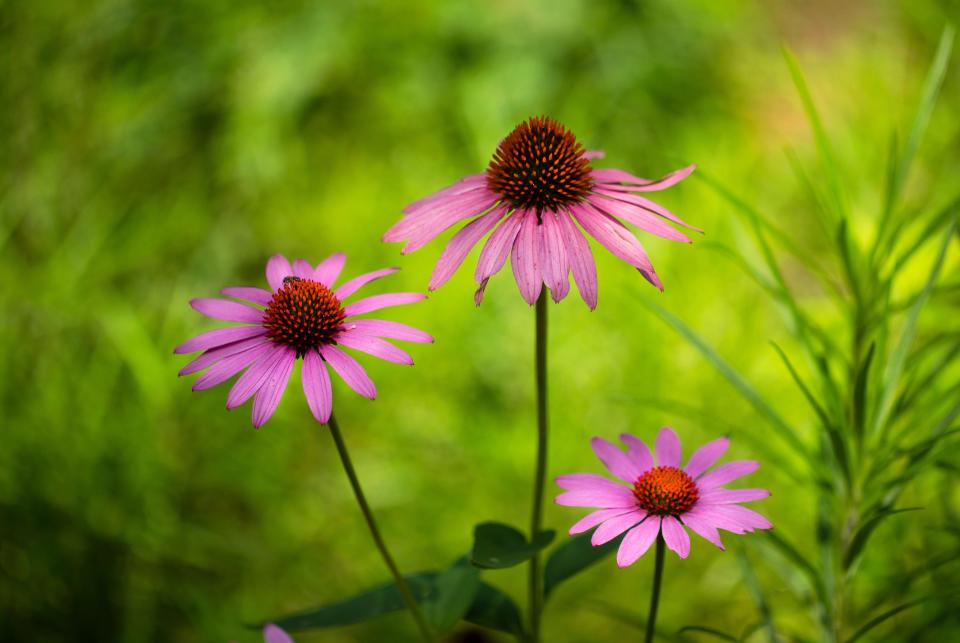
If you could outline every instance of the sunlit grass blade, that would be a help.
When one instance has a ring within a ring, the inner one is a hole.
[[[752,565],[746,554],[742,549],[737,549],[737,557],[745,583],[750,592],[760,614],[762,627],[767,629],[769,643],[776,643],[780,640],[772,616],[772,611],[762,588],[757,578]]]
[[[870,620],[858,629],[851,637],[846,640],[846,643],[853,643],[861,638],[873,629],[903,611],[931,599],[927,597],[919,599],[912,600],[887,610]]]
[[[854,564],[862,553],[869,539],[876,529],[884,519],[897,514],[921,510],[923,507],[908,507],[910,508],[892,509],[885,509],[881,508],[876,514],[861,524],[851,539],[849,544],[844,553],[843,563],[844,569],[849,570]]]
[[[677,635],[681,637],[687,633],[695,633],[704,634],[710,637],[720,640],[729,641],[735,643],[739,643],[741,639],[716,629],[704,626],[696,625],[688,625],[677,630]]]

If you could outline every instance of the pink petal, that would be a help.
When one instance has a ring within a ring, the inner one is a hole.
[[[339,276],[345,264],[346,256],[342,251],[331,255],[320,262],[314,270],[312,279],[322,284],[328,288],[332,288]]]
[[[619,493],[620,490],[625,489],[623,485],[593,473],[574,473],[557,476],[555,479],[556,484],[562,488],[568,490],[590,490],[597,489],[613,491]]]
[[[680,442],[675,432],[670,427],[663,427],[659,433],[656,440],[656,464],[659,466],[680,467],[681,459],[681,447]]]
[[[540,263],[543,275],[543,279],[550,291],[552,297],[555,302],[561,301],[569,291],[569,262],[561,225],[558,220],[559,217],[566,217],[566,214],[559,214],[552,212],[543,212],[539,239]]]
[[[293,270],[289,262],[283,255],[278,254],[270,257],[266,265],[266,275],[267,281],[271,289],[275,292],[279,290],[283,285],[283,279],[289,276],[293,276]]]
[[[362,334],[418,343],[430,343],[434,341],[432,336],[425,332],[410,326],[400,323],[391,321],[370,319],[358,319],[345,322],[341,328]]]
[[[358,362],[341,350],[331,345],[322,345],[319,350],[322,356],[349,387],[362,396],[372,399],[376,397],[376,387],[363,368]]]
[[[431,212],[422,216],[423,220],[415,225],[408,236],[408,241],[401,252],[405,254],[412,252],[424,246],[452,226],[466,219],[479,215],[492,208],[496,205],[498,197],[490,192],[479,196],[473,200],[461,206],[446,208],[436,213]]]
[[[558,221],[566,250],[567,257],[572,271],[574,280],[584,301],[592,311],[596,308],[598,299],[598,286],[596,268],[591,250],[586,239],[574,223],[571,216],[567,214],[561,214]]]
[[[296,358],[296,352],[291,348],[285,346],[280,349],[281,357],[270,371],[255,397],[252,409],[252,420],[254,427],[259,428],[267,422],[276,410],[289,380]]]
[[[708,490],[725,484],[754,472],[759,468],[759,462],[750,460],[742,460],[729,462],[721,465],[712,471],[702,476],[697,482],[698,487],[702,490]]]
[[[699,448],[693,453],[684,469],[685,472],[693,478],[699,477],[702,473],[716,462],[724,453],[729,445],[729,438],[722,437],[706,444]]]
[[[216,329],[201,334],[177,346],[173,352],[177,354],[185,354],[214,348],[253,337],[265,335],[267,330],[260,326],[241,326]]]
[[[573,525],[569,531],[570,535],[578,534],[593,528],[608,519],[634,512],[634,509],[614,508],[616,509],[602,509],[592,512]]]
[[[592,236],[613,254],[636,268],[649,282],[662,290],[662,285],[643,247],[633,234],[629,230],[616,220],[598,211],[588,201],[571,207],[573,214],[584,230]]]
[[[770,492],[765,489],[756,488],[742,489],[730,489],[714,488],[700,494],[699,501],[709,505],[718,504],[730,504],[755,501],[766,498],[770,496]]]
[[[486,185],[486,173],[477,173],[479,174],[468,175],[451,185],[416,201],[404,207],[402,211],[406,213],[413,213],[425,206],[455,196],[468,193],[472,191],[484,188]]]
[[[475,279],[479,283],[490,277],[502,268],[519,232],[523,216],[522,211],[515,211],[498,226],[490,236],[481,252],[475,272]]]
[[[621,441],[628,445],[629,449],[627,454],[633,461],[636,465],[641,475],[650,469],[654,467],[654,462],[653,457],[649,448],[642,440],[632,435],[623,432],[620,436]]]
[[[622,568],[629,566],[638,560],[649,548],[655,540],[660,531],[661,519],[657,516],[651,516],[628,532],[621,543],[617,555],[617,565]]]
[[[228,394],[226,408],[232,409],[242,405],[260,389],[270,374],[283,357],[284,353],[281,346],[273,343],[273,349],[262,358],[248,368],[236,381]]]
[[[314,349],[305,354],[301,372],[303,389],[310,409],[315,418],[322,424],[326,424],[329,420],[332,409],[332,390],[329,374],[323,360]]]
[[[600,159],[604,158],[605,154],[602,150],[585,150],[583,154],[582,153],[582,158],[591,159]]]
[[[257,304],[265,306],[271,302],[272,298],[272,293],[264,289],[252,287],[229,287],[223,289],[221,293],[228,296],[248,301]]]
[[[469,252],[479,240],[497,225],[506,214],[506,207],[499,206],[484,215],[470,222],[453,236],[439,258],[431,276],[429,284],[429,290],[435,290],[443,284],[453,275],[463,262]]]
[[[691,165],[675,171],[657,180],[653,180],[637,177],[622,170],[616,169],[597,169],[592,171],[592,176],[597,183],[627,183],[631,185],[623,186],[631,191],[656,191],[665,189],[679,183],[693,172],[696,166]]]
[[[645,519],[648,515],[643,511],[638,509],[627,514],[611,518],[602,523],[591,536],[591,544],[594,546],[599,546],[615,538],[636,525]]]
[[[259,309],[237,302],[212,298],[198,298],[190,301],[190,305],[199,312],[214,319],[244,323],[260,324],[263,320],[264,312]]]
[[[685,559],[689,555],[690,547],[690,541],[689,536],[678,520],[672,516],[665,516],[662,520],[662,532],[666,545],[678,555],[681,559]]]
[[[184,366],[178,373],[179,376],[187,375],[204,369],[226,357],[239,353],[254,347],[262,343],[269,343],[268,339],[262,336],[258,336],[252,338],[220,346],[206,351]]]
[[[691,516],[717,528],[740,534],[747,533],[757,529],[767,529],[772,527],[771,523],[759,513],[738,505],[706,505],[699,502],[691,511],[684,515],[684,519]]]
[[[701,233],[704,231],[685,222],[676,215],[664,207],[651,200],[641,196],[618,190],[611,190],[605,189],[603,185],[598,185],[595,189],[595,193],[636,205],[688,229]]]
[[[414,363],[412,358],[408,353],[384,340],[354,332],[347,331],[338,333],[333,337],[338,344],[369,354],[394,363],[410,365]]]
[[[264,643],[294,643],[293,639],[283,630],[274,624],[268,624],[263,629]]]
[[[301,279],[312,279],[313,277],[314,269],[309,262],[303,259],[296,259],[293,264],[293,275]]]
[[[404,292],[406,293],[392,293],[375,295],[355,301],[344,308],[345,315],[348,317],[367,313],[384,308],[394,306],[412,303],[426,299],[426,296],[420,293]]]
[[[702,537],[716,546],[721,550],[725,549],[717,529],[711,524],[699,516],[689,512],[680,517],[683,524]]]
[[[194,391],[209,389],[225,381],[273,350],[276,345],[271,342],[267,341],[242,352],[226,357],[212,366],[195,381],[192,387]]]
[[[539,296],[543,284],[539,254],[539,226],[535,212],[527,210],[524,214],[519,233],[514,242],[511,260],[514,273],[521,295],[529,305],[533,305]]]
[[[641,208],[629,204],[599,196],[591,196],[588,201],[598,210],[612,216],[621,218],[645,231],[669,240],[681,242],[690,243],[690,239],[684,234],[675,229],[658,217]]]
[[[596,455],[606,466],[611,473],[628,483],[632,484],[641,476],[643,472],[636,462],[613,444],[599,437],[594,437],[591,441],[591,445]]]
[[[557,484],[563,488],[567,488],[571,490],[557,496],[555,500],[559,505],[605,508],[631,508],[636,507],[636,500],[631,490],[613,482],[591,474],[572,474],[567,476],[561,476],[556,479]]]
[[[344,283],[335,290],[334,294],[341,302],[353,294],[363,286],[372,281],[394,273],[398,271],[399,267],[390,267],[363,274]]]

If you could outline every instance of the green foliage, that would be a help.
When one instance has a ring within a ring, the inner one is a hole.
[[[508,525],[494,522],[486,522],[476,526],[474,530],[474,542],[470,562],[476,567],[484,569],[500,569],[515,566],[529,559],[552,542],[556,534],[552,529],[537,534],[532,541],[528,541],[522,532]]]

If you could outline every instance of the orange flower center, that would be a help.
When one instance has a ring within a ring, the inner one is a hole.
[[[641,509],[651,514],[677,516],[691,509],[699,497],[697,486],[692,477],[682,470],[671,466],[658,466],[647,471],[635,481],[633,492]]]
[[[330,289],[316,281],[291,277],[285,277],[283,285],[273,296],[265,311],[264,326],[268,329],[267,336],[271,341],[293,347],[301,358],[307,351],[333,342],[333,337],[346,316],[340,302]]]
[[[520,124],[500,143],[486,171],[488,187],[517,208],[535,209],[539,213],[546,210],[557,211],[560,207],[583,201],[593,186],[588,159],[583,158],[584,149],[572,132],[555,120],[545,117],[534,117]]]

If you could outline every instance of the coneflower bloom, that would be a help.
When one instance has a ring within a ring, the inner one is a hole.
[[[415,251],[452,226],[471,218],[450,240],[434,268],[429,285],[430,291],[439,287],[455,273],[473,246],[492,231],[480,254],[475,276],[478,287],[474,300],[480,305],[488,279],[502,268],[509,254],[522,297],[532,306],[545,284],[557,303],[569,293],[569,272],[590,309],[596,308],[598,292],[596,268],[584,231],[617,257],[633,266],[651,283],[662,290],[662,284],[644,248],[623,222],[629,223],[645,231],[670,240],[689,242],[689,238],[666,221],[695,230],[671,212],[640,194],[672,187],[693,172],[693,164],[656,180],[640,178],[620,169],[592,169],[590,160],[603,157],[602,151],[585,151],[572,132],[552,118],[533,117],[517,126],[499,145],[485,173],[468,175],[456,183],[403,208],[405,216],[382,236],[385,242],[407,241],[401,252]]]
[[[359,394],[370,399],[376,397],[376,387],[362,366],[343,349],[350,348],[394,363],[413,364],[411,356],[384,338],[414,342],[432,342],[432,337],[423,331],[392,321],[354,318],[383,308],[415,302],[425,298],[424,294],[408,292],[372,295],[346,304],[342,303],[368,283],[399,270],[387,268],[364,274],[335,286],[347,257],[339,252],[324,260],[315,268],[301,258],[292,264],[282,255],[271,256],[266,266],[266,276],[270,290],[253,287],[234,287],[222,289],[222,294],[244,302],[213,298],[192,299],[189,305],[206,316],[243,325],[208,331],[176,347],[175,353],[204,352],[179,371],[183,375],[205,370],[192,386],[193,390],[209,389],[244,371],[227,394],[227,409],[235,408],[253,397],[252,420],[255,427],[260,427],[272,416],[284,392],[296,361],[302,358],[302,384],[310,410],[319,423],[328,423],[332,408],[332,387],[327,365]]]
[[[263,629],[263,635],[264,643],[294,643],[293,639],[281,628],[273,624],[267,624]]]
[[[555,482],[567,492],[557,495],[556,502],[561,505],[600,508],[572,526],[569,533],[576,534],[597,527],[590,540],[595,547],[626,533],[618,549],[617,562],[621,568],[630,565],[643,555],[660,534],[669,548],[685,559],[689,553],[690,542],[686,527],[723,550],[718,529],[740,534],[773,527],[761,514],[737,504],[766,498],[770,492],[764,489],[726,489],[724,485],[753,472],[759,467],[759,462],[747,460],[729,462],[707,471],[722,455],[730,444],[728,438],[720,438],[706,444],[694,452],[685,466],[681,468],[681,446],[677,435],[669,428],[663,428],[656,439],[655,458],[645,443],[633,435],[621,434],[620,438],[629,447],[626,453],[610,442],[597,437],[590,442],[593,450],[610,472],[626,484],[622,484],[594,474],[582,473],[559,476]]]

